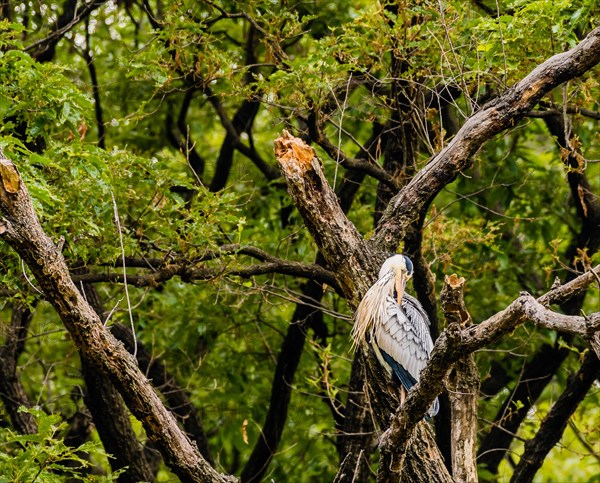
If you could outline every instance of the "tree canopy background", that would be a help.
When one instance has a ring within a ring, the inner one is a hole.
[[[273,151],[273,142],[285,128],[314,147],[342,209],[366,240],[371,238],[390,200],[452,140],[468,119],[551,56],[574,48],[599,22],[596,0],[548,0],[503,2],[241,1],[68,1],[58,2],[0,2],[0,147],[19,169],[45,233],[59,246],[77,286],[111,332],[125,344],[204,457],[220,472],[241,476],[243,481],[333,481],[347,452],[345,427],[365,428],[364,457],[370,464],[357,481],[367,481],[378,469],[377,435],[369,412],[357,416],[346,406],[354,358],[349,337],[356,300],[347,300],[343,282],[327,263],[289,196]],[[506,308],[524,290],[539,298],[558,282],[568,282],[597,264],[600,241],[600,91],[597,67],[549,92],[518,123],[486,141],[471,159],[472,164],[428,203],[396,246],[415,261],[415,292],[430,315],[434,339],[447,326],[438,299],[446,274],[465,277],[464,302],[475,325]],[[61,481],[69,473],[86,480],[167,481],[175,478],[101,369],[82,355],[20,253],[3,242],[0,261],[1,382],[0,387],[0,473],[13,481]],[[480,480],[508,481],[545,416],[568,387],[570,375],[585,369],[591,374],[583,395],[557,416],[567,426],[536,476],[539,481],[598,481],[600,419],[597,359],[582,338],[526,323],[474,354],[481,385],[478,395],[477,460]],[[598,312],[598,282],[585,294],[567,300],[556,309],[571,316]],[[437,445],[449,466],[451,412],[445,395],[435,424]]]

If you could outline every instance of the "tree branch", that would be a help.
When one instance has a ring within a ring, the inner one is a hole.
[[[137,359],[141,370],[149,377],[153,384],[163,395],[168,404],[170,409],[175,415],[180,423],[208,463],[214,466],[214,461],[210,452],[207,436],[202,424],[195,406],[190,399],[190,395],[178,384],[174,376],[168,372],[166,367],[152,355],[145,345],[137,341]],[[121,324],[115,324],[110,327],[111,332],[122,342],[130,353],[134,352],[135,343],[130,328]]]
[[[555,55],[537,67],[521,81],[469,118],[449,144],[428,163],[392,200],[386,209],[379,223],[372,242],[385,252],[393,251],[416,218],[422,207],[427,205],[442,189],[472,164],[471,158],[483,144],[497,134],[513,126],[534,107],[543,96],[557,86],[566,81],[582,75],[600,62],[600,28],[596,28],[579,44],[569,51]]]
[[[340,291],[337,281],[332,273],[318,264],[306,264],[298,262],[283,260],[272,256],[261,250],[248,247],[239,249],[239,253],[247,254],[256,258],[262,259],[263,263],[235,269],[194,266],[193,262],[187,261],[164,264],[153,269],[152,273],[144,274],[128,274],[126,278],[127,283],[137,287],[156,286],[177,276],[187,282],[210,280],[227,275],[248,278],[255,276],[276,273],[310,279],[328,285],[338,292]],[[105,282],[118,283],[123,283],[125,280],[122,272],[108,272],[101,273],[74,274],[71,279],[77,283],[101,283]],[[140,268],[148,268],[148,260],[131,260],[132,266]]]
[[[232,477],[220,474],[211,467],[179,428],[173,415],[166,409],[161,400],[137,365],[136,361],[103,325],[100,319],[74,285],[62,254],[43,230],[34,210],[27,190],[14,164],[0,152],[0,215],[0,237],[14,249],[25,261],[36,278],[46,298],[54,307],[81,353],[96,367],[108,376],[119,392],[130,410],[141,422],[149,439],[155,443],[166,463],[176,475],[185,481],[207,483],[237,481]]]
[[[557,313],[559,322],[549,323],[546,317],[547,313],[543,305],[553,303],[568,294],[574,296],[585,290],[595,279],[593,273],[587,273],[578,277],[568,284],[553,290],[536,300],[528,294],[523,294],[505,309],[479,324],[463,329],[456,323],[450,324],[435,343],[429,362],[421,374],[420,380],[409,392],[404,405],[398,410],[381,442],[382,451],[393,451],[402,454],[417,424],[424,416],[434,399],[443,389],[442,382],[455,362],[466,355],[484,347],[510,332],[530,318],[533,323],[544,327],[548,325],[559,326],[567,332],[589,337],[590,329],[597,330],[598,314],[594,314],[591,324],[582,324],[581,318],[573,316],[567,320]],[[600,265],[593,270],[600,273]]]
[[[337,198],[324,176],[322,166],[313,149],[301,140],[284,131],[282,136],[275,140],[275,153],[288,185],[288,191],[331,270],[335,274],[342,291],[352,306],[358,306],[359,296],[365,293],[371,283],[377,261],[383,261],[382,253],[378,256],[371,252],[354,226],[348,219],[339,205]],[[370,277],[364,273],[368,266]],[[357,273],[363,273],[363,277],[357,276]]]
[[[130,419],[130,414],[119,393],[106,374],[100,372],[84,353],[81,353],[81,359],[82,373],[86,387],[84,401],[90,412],[103,445],[107,453],[114,456],[108,461],[114,471],[126,469],[120,478],[125,482],[151,481],[155,479],[154,466],[138,440]],[[99,293],[93,285],[83,285],[83,292],[86,298],[96,313],[104,317],[105,313]]]

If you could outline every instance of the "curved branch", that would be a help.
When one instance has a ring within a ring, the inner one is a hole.
[[[334,275],[328,270],[317,264],[307,264],[279,259],[271,256],[260,250],[247,247],[239,250],[240,253],[250,254],[263,260],[263,263],[235,269],[198,267],[187,261],[167,264],[154,269],[152,273],[146,274],[128,274],[126,278],[127,283],[137,287],[157,286],[177,276],[187,282],[211,280],[224,275],[238,276],[244,278],[249,278],[255,276],[276,273],[310,279],[330,286],[339,293],[341,290]],[[122,272],[106,272],[102,273],[73,274],[72,281],[78,283],[101,283],[105,282],[118,283],[124,283],[125,279]],[[140,268],[148,268],[148,261],[136,259],[130,266],[136,266]]]
[[[557,86],[566,81],[582,75],[600,62],[600,27],[594,30],[579,44],[569,51],[555,55],[535,68],[532,72],[510,89],[469,118],[445,149],[432,158],[429,162],[392,200],[385,211],[377,227],[373,242],[383,250],[388,252],[394,250],[421,210],[449,183],[472,164],[471,158],[483,144],[497,134],[513,126],[531,110],[544,95]]]
[[[523,294],[505,309],[479,324],[463,329],[456,323],[450,325],[440,336],[434,346],[429,363],[422,372],[420,380],[409,392],[404,405],[397,412],[388,430],[382,439],[381,446],[383,450],[402,454],[417,423],[423,418],[434,399],[443,389],[443,381],[453,364],[463,357],[499,339],[529,319],[535,324],[542,326],[550,325],[554,326],[558,325],[569,333],[575,333],[589,338],[589,329],[597,330],[599,314],[595,314],[590,325],[582,325],[580,318],[573,316],[566,321],[561,314],[556,314],[559,322],[550,324],[546,318],[546,309],[542,306],[557,302],[568,294],[572,297],[582,292],[593,282],[600,271],[600,266],[596,266],[593,273],[583,274],[569,283],[550,291],[536,301],[530,294]]]

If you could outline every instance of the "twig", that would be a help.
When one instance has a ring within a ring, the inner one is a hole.
[[[118,207],[113,193],[111,189],[111,196],[113,204],[114,214],[115,221],[118,229],[120,246],[122,255],[123,278],[129,317],[131,331],[133,338],[133,355],[135,359],[137,355],[137,340],[133,318],[130,299],[128,289],[126,269],[126,262],[122,231],[119,216]]]

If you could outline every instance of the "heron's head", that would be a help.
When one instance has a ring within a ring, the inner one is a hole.
[[[393,272],[395,279],[395,288],[398,304],[400,304],[404,293],[406,282],[413,276],[413,265],[410,259],[404,255],[394,255],[386,260],[381,267],[379,274],[379,280],[391,272]]]

